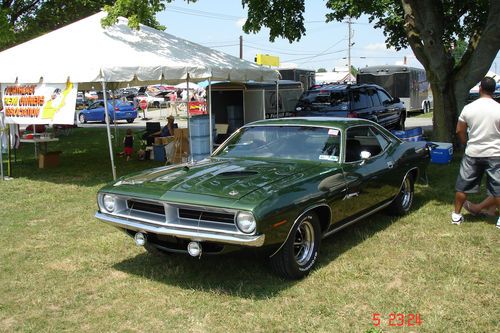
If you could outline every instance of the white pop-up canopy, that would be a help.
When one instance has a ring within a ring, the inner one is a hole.
[[[128,27],[126,19],[120,18],[117,24],[107,28],[102,28],[101,19],[106,16],[106,12],[101,12],[0,53],[0,82],[38,83],[42,78],[44,83],[63,83],[68,80],[79,84],[79,89],[86,90],[84,84],[96,82],[119,83],[125,86],[133,81],[176,83],[189,79],[190,81],[217,80],[244,81],[250,80],[261,81],[275,81],[279,75],[276,71],[174,36],[164,32],[142,25],[138,31]]]
[[[0,83],[77,83],[80,90],[93,89],[99,82],[104,89],[130,85],[144,85],[154,83],[166,83],[173,84],[185,81],[223,80],[236,81],[276,81],[279,76],[278,72],[235,57],[174,36],[143,25],[137,30],[129,28],[126,19],[122,18],[113,26],[106,28],[101,27],[101,19],[106,16],[106,12],[101,12],[0,53]],[[113,178],[116,178],[109,127],[109,119],[107,119],[108,138],[113,174]]]

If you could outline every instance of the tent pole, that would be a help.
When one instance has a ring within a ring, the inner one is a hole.
[[[189,108],[190,104],[189,87],[189,73],[187,73],[186,87],[187,89],[187,117],[188,121],[187,122],[188,126],[189,138],[189,149],[190,155],[189,153],[190,158],[190,162],[193,163],[194,161],[194,159],[192,151],[192,141],[190,128],[189,124],[190,120],[190,112]]]
[[[276,118],[279,118],[279,82],[277,79],[276,84]]]
[[[104,80],[102,80],[103,98],[104,102],[106,126],[108,139],[109,150],[111,162],[113,178],[113,180],[116,180],[116,170],[114,162],[113,150],[111,137],[110,122],[108,111],[107,97],[106,90],[106,85]]]
[[[208,80],[208,107],[209,121],[209,125],[210,145],[210,155],[212,154],[213,150],[213,146],[214,142],[213,137],[212,115],[211,98],[211,77],[209,77]]]

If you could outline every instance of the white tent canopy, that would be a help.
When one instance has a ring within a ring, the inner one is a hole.
[[[94,86],[102,85],[103,91],[121,86],[134,85],[144,85],[152,83],[168,83],[173,84],[185,81],[197,82],[207,80],[254,81],[275,81],[280,76],[278,72],[212,49],[202,46],[143,25],[137,30],[129,29],[127,20],[122,18],[113,26],[106,28],[101,27],[101,20],[107,13],[101,12],[0,53],[0,83],[64,83],[68,82],[77,83],[80,90],[94,89]],[[108,139],[113,176],[116,180],[107,107],[105,102]]]
[[[189,77],[189,81],[219,80],[244,81],[248,80],[263,81],[275,81],[279,75],[276,71],[171,35],[143,25],[137,30],[129,29],[126,19],[120,18],[117,24],[105,29],[101,27],[101,19],[106,16],[106,12],[101,12],[0,53],[0,82],[38,83],[41,79],[46,83],[62,83],[68,80],[79,84],[79,89],[89,89],[98,82],[117,83],[122,86],[132,83],[150,83],[154,82],[175,83],[185,81]]]

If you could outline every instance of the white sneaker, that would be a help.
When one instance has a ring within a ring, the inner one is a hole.
[[[461,214],[457,214],[453,212],[452,215],[451,223],[455,225],[460,225],[464,220],[463,216]]]
[[[500,229],[500,217],[497,219],[496,228]]]

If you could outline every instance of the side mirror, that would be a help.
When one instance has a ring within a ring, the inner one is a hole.
[[[394,103],[400,103],[401,102],[399,97],[394,97],[392,101]]]
[[[369,159],[371,157],[371,153],[367,151],[361,151],[360,155],[361,161],[360,165],[364,165],[367,159]]]
[[[371,153],[368,151],[361,151],[360,156],[362,160],[365,160],[370,158],[371,157]]]

